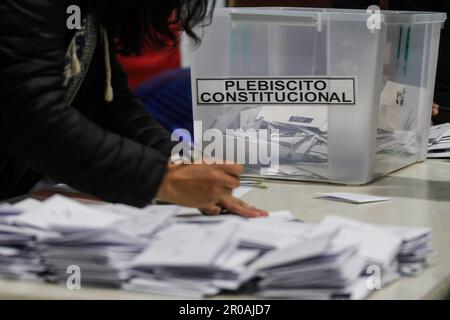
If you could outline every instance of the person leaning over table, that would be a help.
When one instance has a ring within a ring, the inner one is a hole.
[[[450,62],[448,58],[450,55],[450,24],[448,19],[441,34],[437,72],[436,79],[434,103],[432,109],[432,115],[437,123],[450,122],[450,76]],[[445,12],[450,16],[450,0],[435,0],[431,1],[427,0],[383,0],[390,10],[409,11],[426,11]],[[336,8],[365,9],[372,5],[381,5],[382,0],[331,0],[331,5]]]
[[[188,35],[198,40],[192,28],[211,16],[207,0],[120,0],[116,1],[98,0],[1,0],[0,5],[0,134],[0,198],[4,199],[27,193],[44,176],[105,200],[143,207],[157,197],[165,201],[185,206],[201,208],[207,214],[219,214],[223,208],[244,216],[255,217],[267,215],[265,211],[258,210],[231,196],[231,191],[239,185],[239,176],[244,169],[237,165],[191,165],[177,166],[168,164],[173,144],[169,133],[145,112],[142,105],[130,92],[125,74],[116,60],[116,51],[125,54],[138,54],[145,39],[155,45],[165,45],[164,39],[175,41],[178,35],[171,31],[171,24],[179,24]],[[76,4],[82,9],[82,30],[69,30],[66,24],[68,19],[67,8]]]

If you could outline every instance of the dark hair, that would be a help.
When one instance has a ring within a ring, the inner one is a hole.
[[[117,40],[118,44],[118,51],[125,55],[140,54],[144,43],[148,43],[155,47],[169,47],[175,45],[182,31],[185,31],[197,44],[201,41],[193,29],[199,25],[203,26],[211,22],[212,13],[216,0],[93,0],[93,7],[102,25],[108,30],[109,34]]]

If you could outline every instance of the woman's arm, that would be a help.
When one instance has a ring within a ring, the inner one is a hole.
[[[156,193],[167,170],[167,157],[163,156],[160,152],[101,128],[64,103],[63,70],[65,49],[64,42],[66,23],[66,1],[42,0],[1,0],[0,5],[0,131],[1,145],[17,158],[39,172],[82,191],[93,194],[105,200],[143,206],[147,204]],[[138,141],[146,134],[142,133],[137,139]]]

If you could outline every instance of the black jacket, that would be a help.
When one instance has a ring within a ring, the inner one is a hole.
[[[444,29],[442,30],[440,44],[439,56],[435,92],[435,101],[439,104],[449,107],[450,105],[450,62],[449,58],[450,54],[450,23],[447,19]],[[389,9],[392,10],[415,11],[425,11],[446,12],[449,16],[446,18],[450,20],[450,0],[389,0]],[[366,9],[371,5],[380,3],[376,0],[331,0],[333,6],[339,8],[345,8]]]
[[[67,41],[71,33],[66,27],[67,7],[74,1],[58,0],[1,0],[0,5],[0,198],[12,197],[28,191],[42,175],[108,201],[144,206],[153,199],[165,174],[172,145],[169,133],[146,113],[139,101],[133,96],[128,88],[126,76],[112,53],[111,60],[114,94],[113,103],[105,103],[105,56],[101,43],[97,47],[88,72],[71,106],[64,101],[63,72]]]

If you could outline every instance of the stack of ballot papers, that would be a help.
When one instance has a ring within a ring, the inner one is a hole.
[[[133,263],[134,271],[134,278],[124,287],[130,290],[145,291],[167,294],[177,294],[190,297],[199,297],[216,294],[222,291],[236,291],[246,284],[253,277],[247,273],[250,265],[268,251],[280,249],[294,244],[304,237],[303,232],[308,227],[297,220],[288,212],[274,212],[268,219],[249,220],[233,216],[176,218],[176,223],[159,234],[143,253],[137,257]]]
[[[45,271],[45,269],[41,262],[41,260],[35,249],[35,243],[36,237],[33,232],[12,226],[0,224],[0,275],[3,277],[13,279],[24,279],[37,280],[39,275]]]
[[[32,206],[40,203],[33,200],[26,200],[13,206],[6,204],[0,205],[0,277],[11,279],[40,281],[45,274],[46,269],[42,262],[42,260],[37,251],[36,246],[38,241],[55,235],[54,233],[44,230],[32,228],[22,225],[15,225],[10,221]]]
[[[37,279],[65,283],[70,275],[68,271],[72,266],[79,267],[82,285],[111,286],[134,291],[192,298],[210,297],[219,294],[253,294],[266,298],[299,299],[364,299],[374,288],[369,285],[374,269],[379,271],[381,285],[387,285],[403,276],[415,275],[425,267],[431,253],[431,231],[427,229],[370,224],[335,216],[328,216],[318,223],[303,222],[287,211],[272,212],[267,218],[247,219],[233,215],[203,216],[198,210],[175,206],[151,206],[141,209],[120,205],[85,205],[60,196],[56,196],[42,202],[29,200],[13,205],[1,205],[0,210],[0,276],[21,279]]]
[[[269,218],[254,220],[225,217],[220,217],[210,220],[206,216],[191,221],[178,221],[186,225],[173,226],[160,234],[160,239],[149,247],[133,261],[135,275],[124,288],[131,290],[164,294],[174,294],[189,297],[202,297],[216,294],[220,292],[253,293],[265,298],[329,299],[362,299],[368,296],[373,288],[367,284],[371,274],[366,272],[374,267],[380,271],[380,285],[387,285],[405,275],[411,275],[408,269],[416,268],[413,273],[421,271],[430,255],[430,231],[422,229],[378,226],[332,216],[326,218],[318,224],[308,224],[297,220],[287,212],[274,212]],[[220,236],[211,236],[220,230]]]
[[[403,156],[413,155],[418,152],[417,135],[415,131],[403,131],[405,130],[390,131],[384,130],[379,128],[377,132],[377,144],[376,150],[378,154],[393,154]]]
[[[399,253],[397,257],[398,267],[398,272],[402,275],[415,275],[421,272],[424,268],[430,255],[434,253],[431,243],[432,237],[430,229],[422,228],[409,228],[385,226],[384,229],[401,236],[402,242]]]
[[[159,212],[152,212],[151,208],[140,210],[125,206],[116,205],[100,206],[96,207],[83,205],[76,202],[60,196],[55,196],[43,202],[35,202],[31,207],[19,214],[11,215],[4,219],[3,230],[8,230],[17,237],[27,232],[33,236],[33,243],[26,248],[38,264],[40,273],[45,270],[45,278],[54,281],[66,281],[69,267],[76,266],[83,270],[83,283],[113,286],[120,286],[127,277],[128,264],[148,243],[148,238],[160,227],[165,225],[174,207],[170,207],[167,214]],[[12,208],[24,206],[20,203]],[[28,267],[35,266],[29,262]],[[1,275],[8,275],[4,271]],[[9,245],[9,249],[15,248]]]
[[[450,123],[446,123],[444,124],[431,127],[430,131],[428,149],[428,158],[450,158]]]

